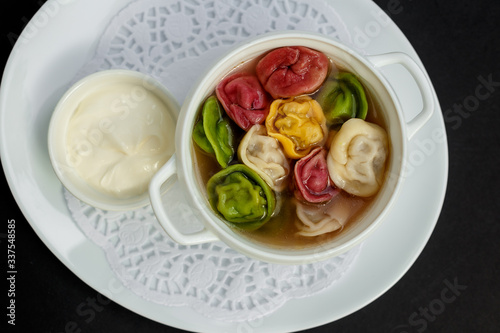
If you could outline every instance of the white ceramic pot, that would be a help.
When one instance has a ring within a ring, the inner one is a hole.
[[[397,198],[403,179],[402,174],[407,154],[407,143],[411,138],[430,118],[434,109],[434,105],[429,81],[418,65],[407,54],[397,53],[363,56],[339,42],[319,34],[292,31],[266,34],[245,42],[226,54],[207,71],[193,88],[182,106],[176,129],[176,151],[174,157],[154,176],[150,185],[150,197],[154,211],[161,225],[174,240],[182,244],[190,245],[220,240],[241,253],[260,260],[282,264],[302,264],[326,259],[341,254],[364,240],[381,224]],[[192,132],[200,106],[208,96],[212,94],[218,82],[232,69],[243,62],[256,57],[274,48],[301,45],[323,52],[337,63],[349,69],[359,77],[383,111],[383,116],[390,140],[390,154],[386,171],[388,175],[373,203],[365,212],[360,220],[327,243],[318,246],[299,249],[282,249],[255,242],[235,231],[218,217],[212,210],[202,191],[195,175],[193,153]],[[162,202],[160,190],[164,184],[175,180],[177,176],[189,199],[188,203],[197,217],[204,225],[204,230],[191,234],[182,234],[170,219],[168,209]],[[423,102],[423,109],[409,122],[405,121],[403,111],[394,90],[379,69],[390,64],[402,64],[413,77],[419,89],[415,94],[421,94]]]

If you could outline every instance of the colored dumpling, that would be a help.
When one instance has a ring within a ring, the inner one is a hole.
[[[352,118],[356,118],[365,119],[368,111],[368,104],[365,92],[361,83],[353,73],[340,72],[334,80],[326,82],[321,89],[316,99],[322,107],[326,117],[328,124],[332,125],[341,124]]]
[[[279,192],[285,189],[287,185],[286,181],[290,172],[290,167],[289,162],[279,142],[274,138],[267,135],[266,128],[262,125],[253,125],[245,135],[241,141],[238,150],[239,159],[246,165],[260,175],[273,190]]]
[[[229,76],[221,81],[216,88],[216,94],[223,107],[230,118],[240,127],[246,131],[254,124],[260,124],[264,122],[268,114],[271,101],[267,93],[263,88],[256,76],[250,74],[240,73]]]
[[[244,230],[255,230],[259,228],[269,220],[273,214],[276,203],[274,194],[270,187],[262,179],[259,175],[244,164],[234,164],[220,171],[211,177],[207,184],[207,190],[210,203],[213,209],[221,215],[226,221],[230,222],[235,226]]]
[[[287,98],[315,92],[321,85],[326,78],[329,70],[330,63],[328,58],[322,53],[306,47],[297,46],[295,47],[281,47],[270,52],[259,61],[256,67],[257,76],[264,87],[271,95],[274,99],[283,98]]]
[[[335,197],[332,201],[325,205],[313,205],[301,202],[297,202],[296,211],[297,219],[295,224],[298,230],[297,235],[312,237],[332,232],[337,230],[341,230],[350,218],[360,209],[363,204],[362,199],[356,198],[349,198],[340,195]]]
[[[343,124],[339,131],[333,138],[327,159],[327,163],[331,178],[336,186],[353,195],[364,197],[368,197],[374,195],[382,185],[385,168],[385,163],[389,152],[387,135],[384,129],[377,125],[357,118],[352,118]]]
[[[294,184],[296,188],[295,195],[297,199],[311,203],[321,203],[330,201],[340,191],[334,185],[330,178],[326,160],[327,152],[323,147],[317,147],[306,156],[296,162],[294,169]]]
[[[233,158],[234,154],[233,141],[233,135],[229,121],[223,115],[219,102],[215,96],[210,96],[203,105],[201,118],[196,124],[193,130],[193,139],[200,148],[207,153],[214,154],[219,164],[224,168],[226,168]]]
[[[271,105],[270,111],[266,121],[266,127],[269,135],[277,139],[283,146],[286,156],[293,159],[298,159],[307,155],[311,149],[324,143],[327,136],[326,120],[319,104],[314,100],[308,96],[299,96],[299,97],[282,100],[275,100]]]

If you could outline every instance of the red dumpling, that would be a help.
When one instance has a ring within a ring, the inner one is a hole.
[[[313,150],[306,156],[297,161],[294,168],[294,177],[296,190],[295,195],[297,199],[313,203],[328,202],[341,191],[337,188],[336,188],[330,178],[326,160],[327,151],[323,147],[318,147]]]
[[[256,76],[245,73],[239,73],[229,76],[222,80],[216,87],[216,94],[223,107],[230,118],[240,127],[246,131],[252,126],[256,124],[260,124],[264,122],[268,114],[271,101],[269,96],[260,83]]]
[[[273,50],[261,59],[258,63],[256,69],[256,73],[265,90],[271,94],[274,99],[287,98],[312,93],[318,89],[327,77],[330,61],[323,53],[301,46],[294,47],[284,47]]]

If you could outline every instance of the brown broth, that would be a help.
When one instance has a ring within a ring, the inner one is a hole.
[[[298,218],[296,214],[296,206],[293,189],[287,189],[282,192],[277,194],[277,206],[278,208],[272,218],[263,226],[254,232],[242,231],[237,228],[233,228],[237,231],[260,243],[273,247],[282,248],[305,248],[323,243],[331,240],[343,231],[353,226],[359,219],[371,204],[376,196],[365,198],[355,197],[363,202],[361,207],[350,218],[343,228],[326,234],[312,237],[297,235],[298,229],[296,225]],[[197,176],[201,188],[205,189],[208,180],[215,174],[222,169],[214,158],[201,150],[195,143],[193,143],[194,149],[195,170],[199,170]],[[365,87],[368,103],[368,113],[365,121],[377,124],[386,130],[385,122],[369,90]],[[238,66],[232,71],[227,74],[228,75],[238,72],[246,72],[255,73],[255,67],[257,63],[264,55],[244,63]],[[236,125],[232,127],[236,140],[235,149],[236,151],[240,141],[246,133]],[[330,59],[331,64],[329,73],[329,77],[336,75],[339,71],[346,72],[351,71],[339,67]],[[235,164],[242,163],[235,152],[234,159],[230,164]],[[342,191],[337,195],[352,199],[352,196],[346,192]],[[293,174],[293,166],[295,162],[293,161],[291,165],[291,172],[289,178],[291,181]],[[309,95],[313,98],[316,96],[317,92]]]
[[[292,192],[281,193],[283,196],[283,205],[280,212],[262,227],[255,231],[251,232],[241,232],[254,240],[272,247],[281,248],[290,248],[300,249],[318,245],[327,242],[355,223],[355,222],[373,200],[373,198],[357,198],[363,201],[362,205],[356,213],[352,216],[344,227],[335,231],[312,237],[299,235],[296,233],[300,230],[296,227],[296,222],[301,223],[296,214],[296,202]],[[347,197],[352,197],[351,195],[343,191],[337,195]]]

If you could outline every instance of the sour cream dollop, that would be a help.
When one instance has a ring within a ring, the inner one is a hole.
[[[128,198],[140,195],[147,191],[150,180],[174,153],[175,120],[167,106],[154,92],[137,83],[124,81],[126,82],[103,86],[90,92],[77,104],[67,127],[66,144],[67,161],[90,186],[103,193],[119,198]]]

